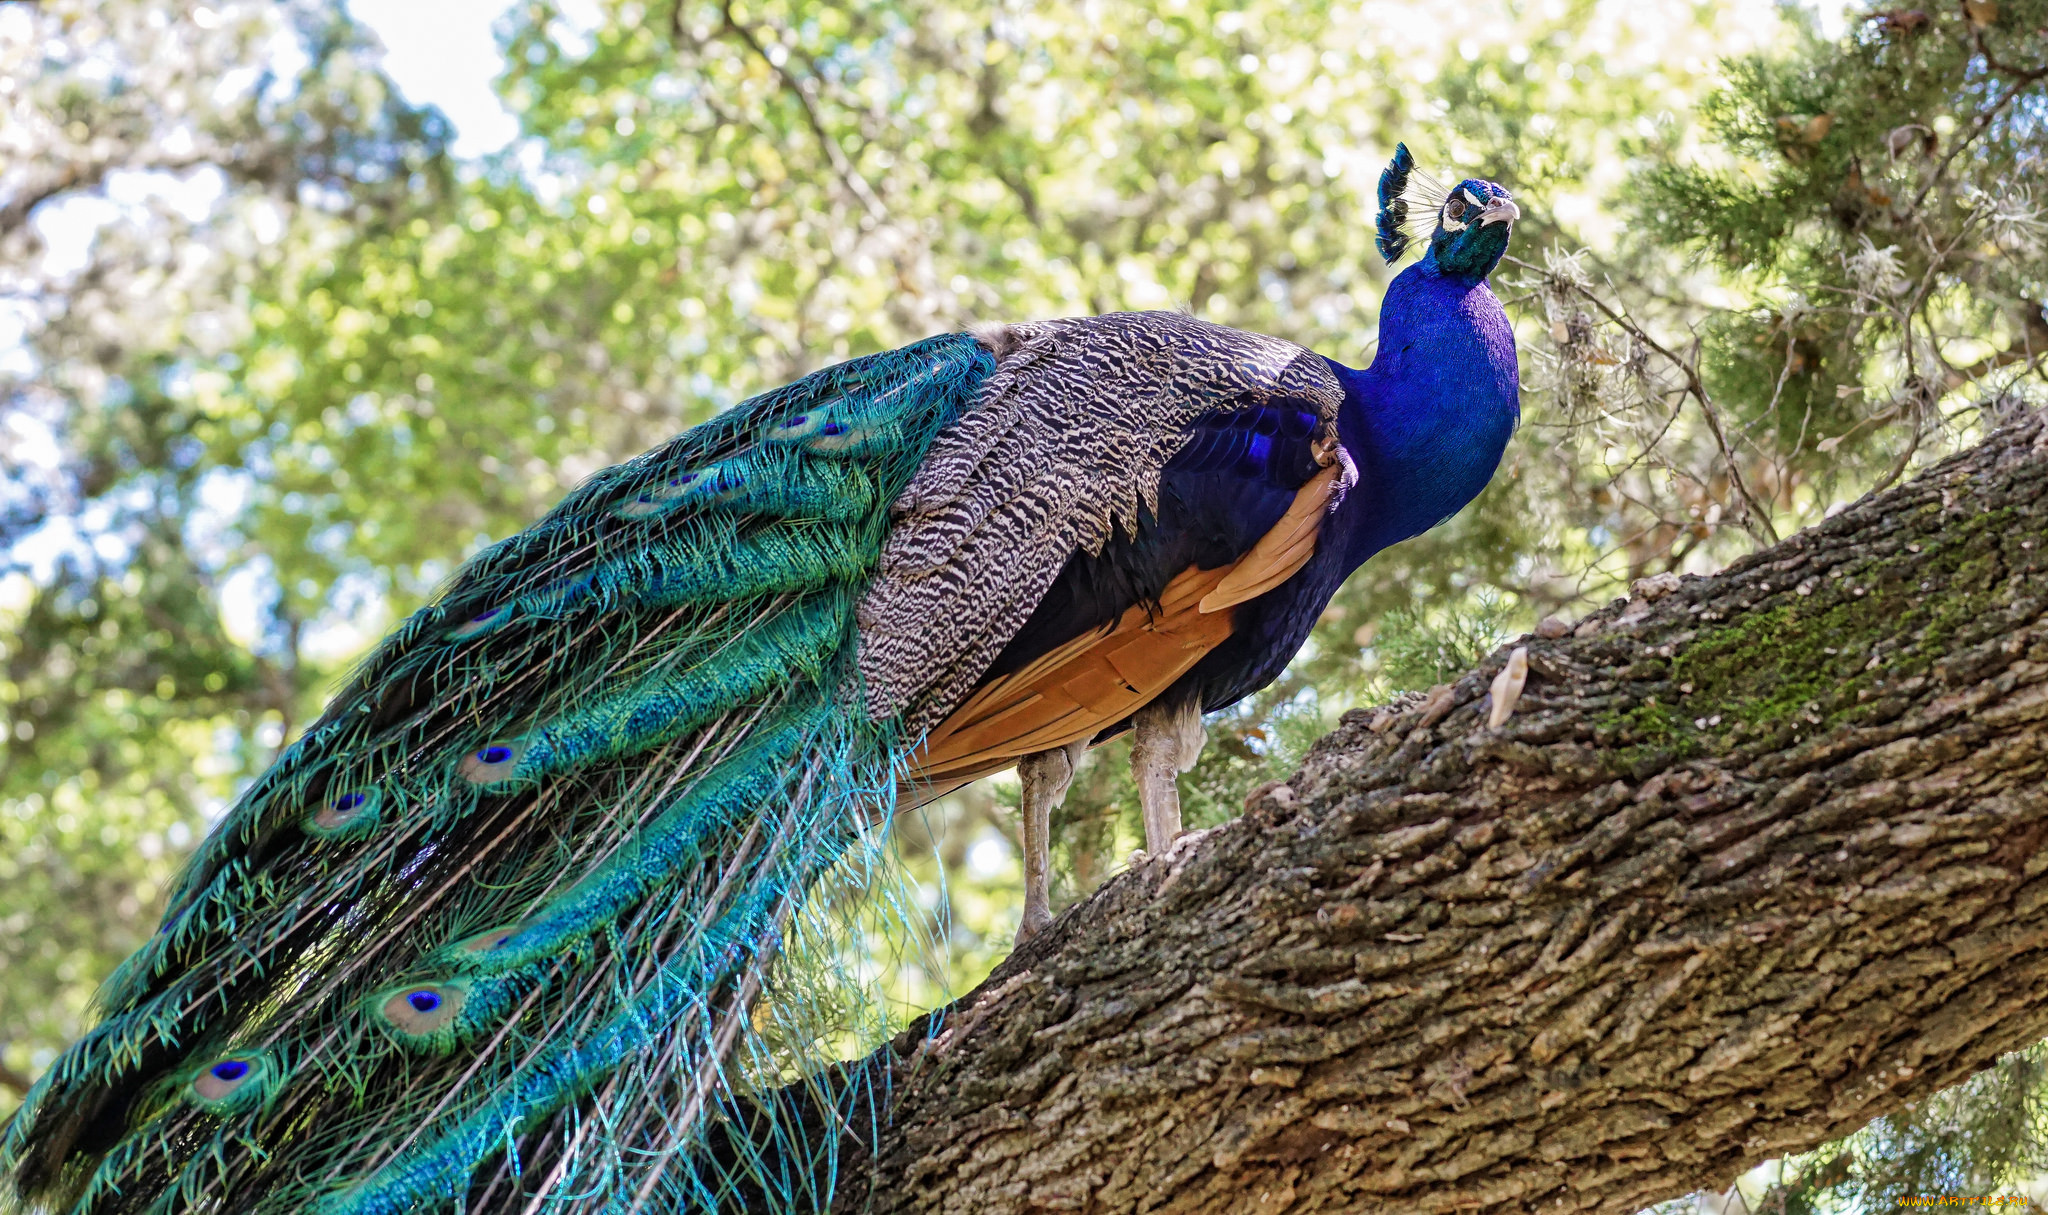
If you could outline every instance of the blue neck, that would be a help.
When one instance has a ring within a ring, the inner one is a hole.
[[[1469,503],[1490,481],[1519,418],[1518,370],[1512,331],[1503,308],[1484,280],[1441,273],[1432,254],[1400,273],[1387,290],[1381,312],[1378,353],[1370,367],[1359,371],[1331,362],[1347,396],[1339,418],[1340,439],[1359,465],[1360,482],[1340,510],[1353,568],[1380,549],[1433,527]]]

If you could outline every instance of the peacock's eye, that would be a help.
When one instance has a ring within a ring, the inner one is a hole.
[[[1445,218],[1455,221],[1462,219],[1467,207],[1465,199],[1460,193],[1452,196],[1446,204],[1444,212]]]

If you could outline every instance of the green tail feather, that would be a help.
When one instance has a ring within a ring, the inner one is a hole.
[[[173,893],[163,930],[102,989],[103,1020],[35,1085],[0,1148],[24,1194],[75,1212],[302,1211],[360,1215],[548,1197],[548,1210],[676,1210],[743,1190],[787,1209],[819,1207],[832,1152],[771,1103],[751,1111],[744,1136],[713,1159],[703,1147],[751,1069],[779,1067],[751,1019],[774,956],[815,884],[888,817],[901,748],[890,724],[861,714],[852,660],[854,604],[874,571],[893,501],[942,429],[972,403],[994,360],[969,337],[954,334],[837,366],[755,399],[580,487],[541,523],[474,558],[440,601],[403,624],[210,836]],[[769,1175],[767,1162],[809,1155],[824,1171]]]

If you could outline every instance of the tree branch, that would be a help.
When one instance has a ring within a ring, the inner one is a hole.
[[[201,155],[143,158],[128,162],[109,160],[79,161],[66,165],[47,179],[25,187],[0,207],[0,237],[5,237],[27,222],[37,207],[63,194],[100,188],[113,171],[180,173],[204,166],[222,164],[222,159]]]
[[[1697,401],[1733,485],[1742,501],[1751,532],[1764,543],[1776,543],[1778,538],[1768,513],[1750,490],[1724,432],[1718,413],[1693,361],[1684,360],[1660,342],[1625,313],[1614,308],[1594,292],[1568,278],[1554,275],[1542,267],[1508,255],[1503,260],[1548,278],[1587,301],[1608,320],[1679,369],[1685,379],[1684,392]]]
[[[886,218],[886,210],[879,198],[827,128],[812,96],[808,82],[798,79],[782,64],[768,54],[750,27],[737,19],[729,0],[720,5],[724,27],[735,35],[774,72],[777,78],[796,98],[807,122],[837,176],[873,220]]]
[[[1560,640],[1526,639],[1530,678],[1505,725],[1489,730],[1490,685],[1506,654],[1428,698],[1348,716],[1290,782],[1255,795],[1245,817],[1134,865],[1005,962],[979,991],[866,1061],[892,1100],[878,1141],[839,1159],[841,1205],[887,1212],[1505,1210],[1625,1212],[1727,1180],[1762,1159],[1806,1149],[1963,1078],[2048,1031],[2048,428],[2038,416],[1713,578],[1649,584]]]

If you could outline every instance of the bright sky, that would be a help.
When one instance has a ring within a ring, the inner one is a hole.
[[[458,134],[453,149],[459,157],[476,157],[501,149],[518,134],[517,119],[502,107],[490,84],[504,66],[491,26],[511,6],[512,0],[347,0],[351,15],[374,30],[386,48],[385,69],[412,103],[435,105],[453,122]]]

